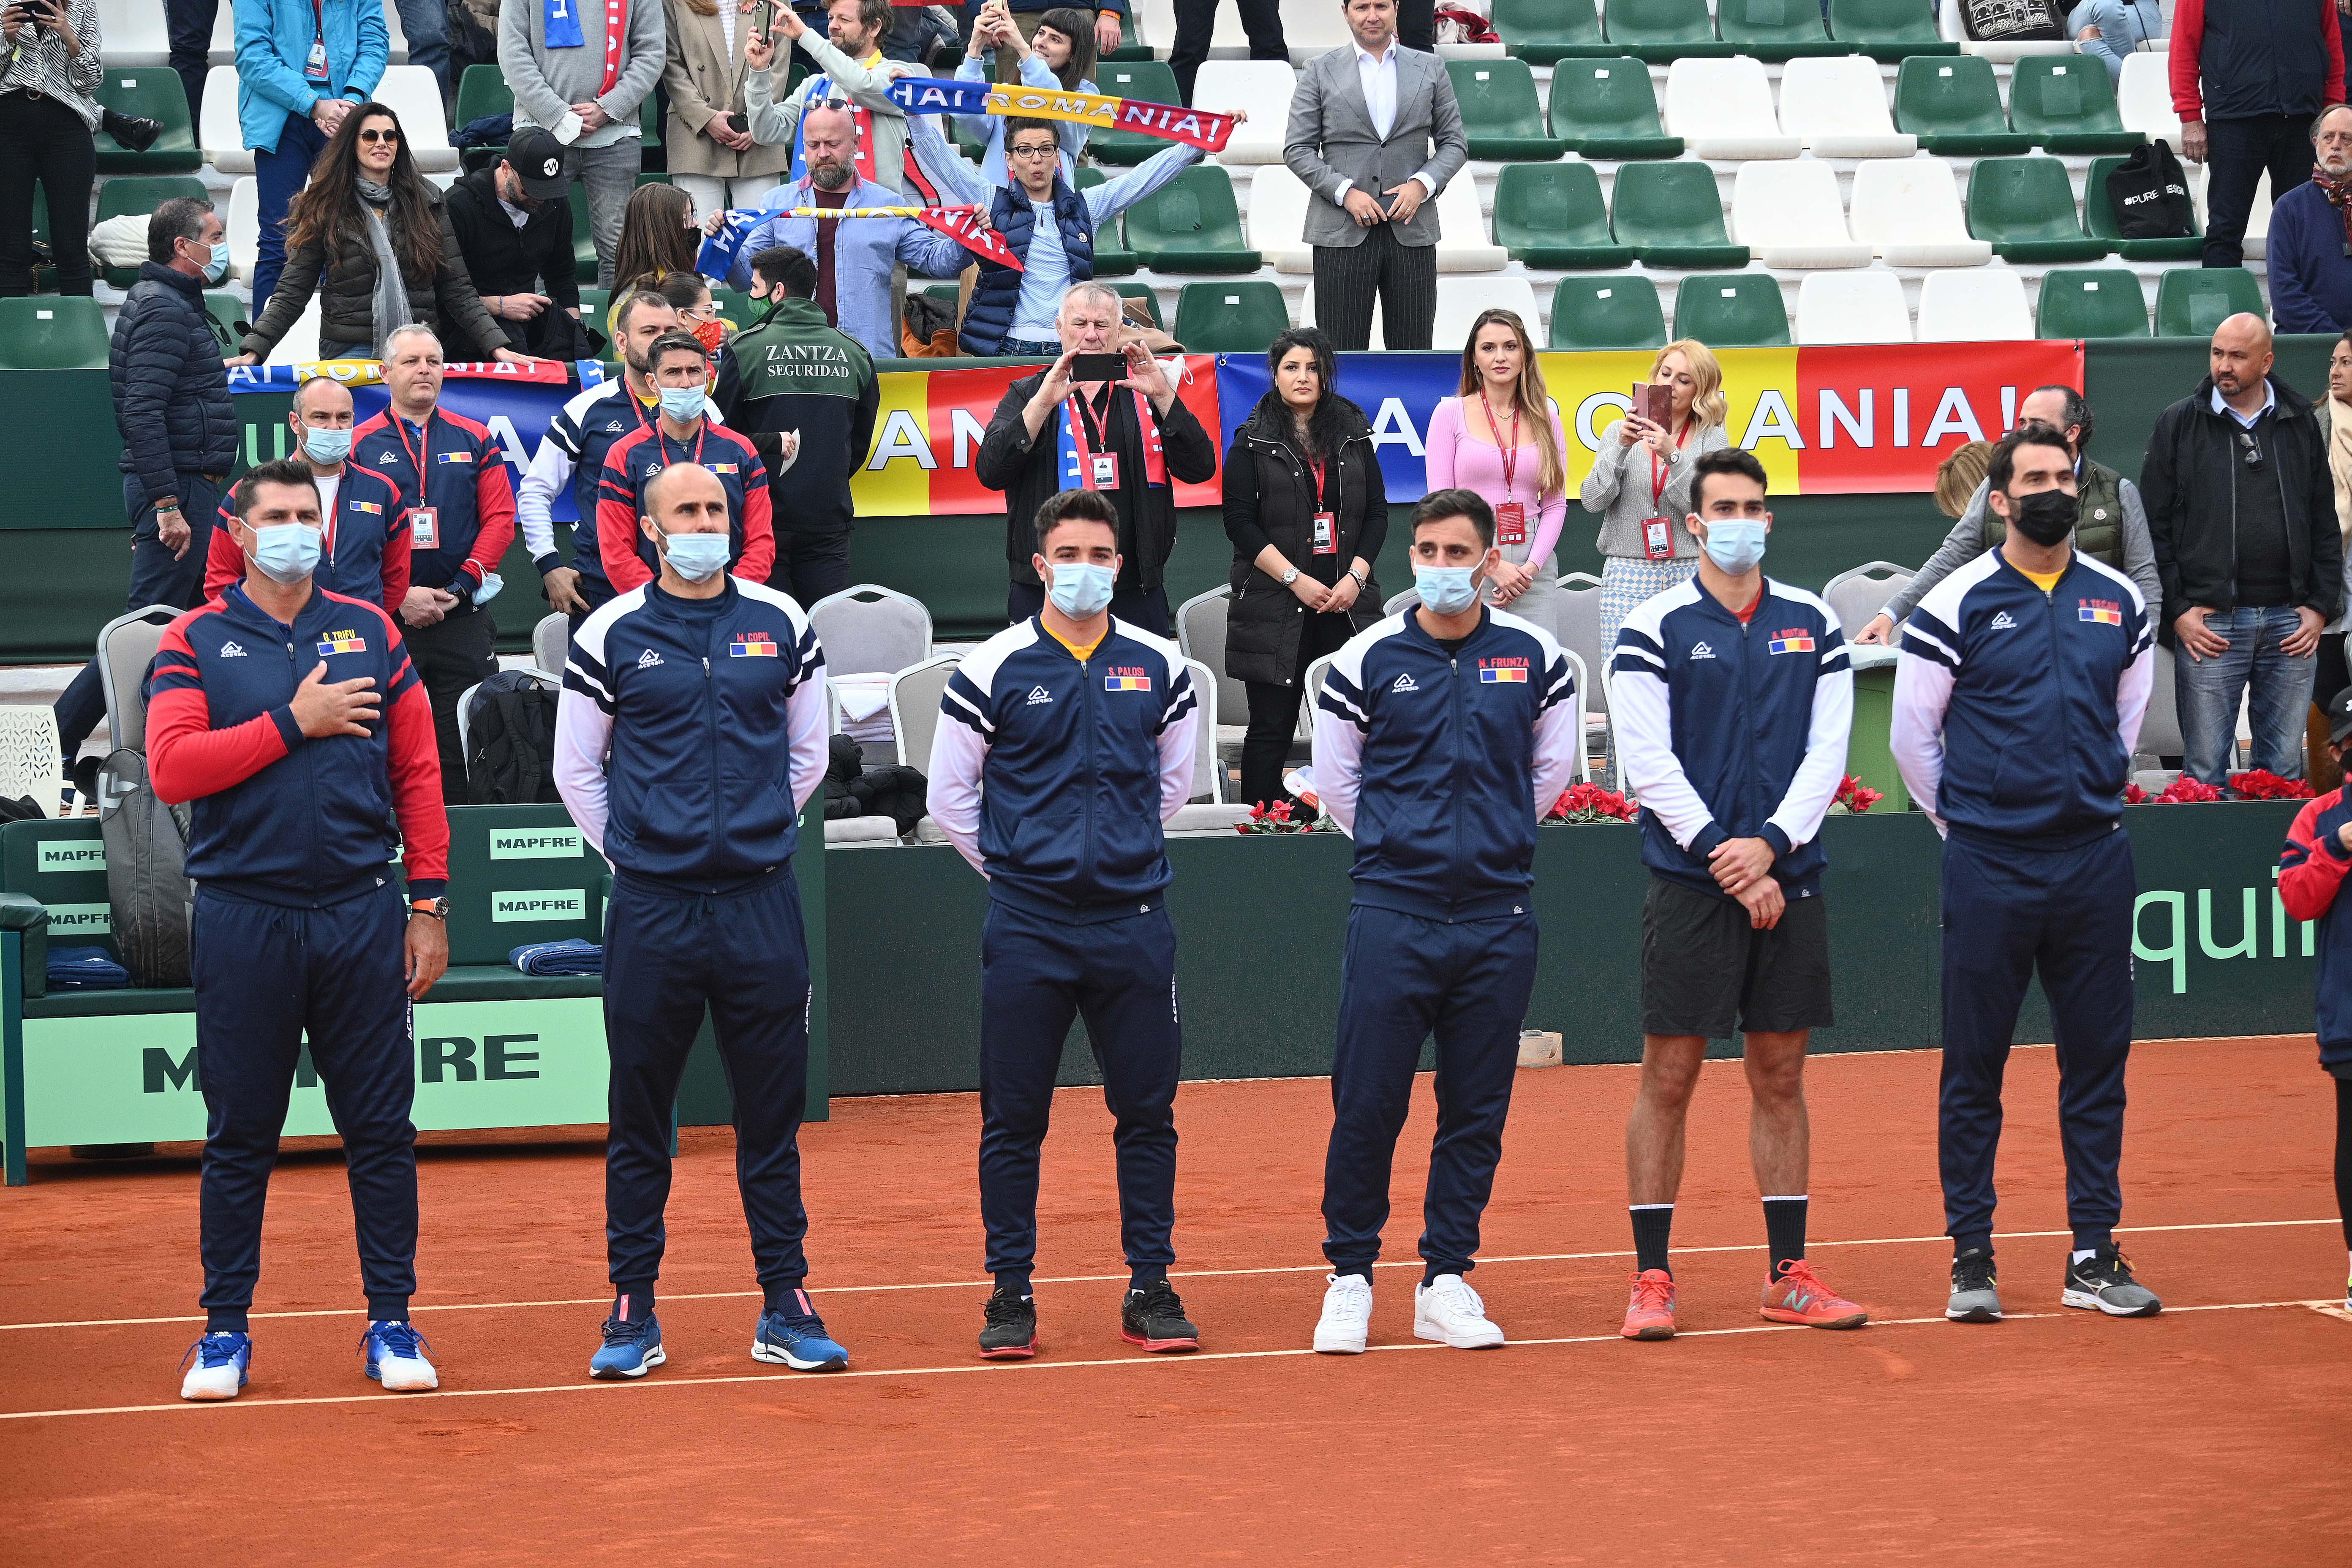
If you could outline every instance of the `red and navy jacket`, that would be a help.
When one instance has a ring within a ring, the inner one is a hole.
[[[177,617],[164,631],[152,671],[147,725],[149,779],[160,799],[194,805],[184,869],[191,879],[237,896],[290,907],[324,907],[382,887],[395,849],[401,848],[410,897],[435,898],[446,891],[448,838],[431,706],[392,618],[372,601],[315,589],[290,626],[276,621],[234,584],[219,598]],[[366,736],[305,737],[289,707],[299,685],[323,664],[322,683],[369,678],[385,699]]]
[[[665,468],[680,463],[700,463],[719,479],[730,502],[730,576],[764,585],[773,566],[775,552],[767,470],[748,437],[707,416],[695,438],[682,443],[672,439],[655,422],[621,437],[608,450],[598,494],[596,539],[605,573],[616,595],[655,580],[659,565],[653,545],[640,527],[646,485]]]
[[[2317,1031],[2322,1066],[2337,1076],[2352,1077],[2352,911],[2338,896],[2352,864],[2338,832],[2352,816],[2341,787],[2305,803],[2291,826],[2282,855],[2276,887],[2286,912],[2294,920],[2317,921]]]
[[[413,584],[452,592],[460,601],[448,614],[471,614],[473,592],[497,569],[516,531],[514,494],[503,452],[485,425],[436,408],[421,429],[388,408],[355,427],[352,458],[391,479],[412,520],[416,507],[435,510],[435,548],[412,548],[410,574]]]
[[[410,584],[410,537],[397,486],[386,476],[347,460],[331,510],[323,520],[322,557],[312,577],[315,585],[352,597],[379,599],[388,613],[396,616]],[[213,600],[247,574],[246,555],[229,525],[234,519],[234,487],[221,504],[210,539],[205,566],[204,598]]]

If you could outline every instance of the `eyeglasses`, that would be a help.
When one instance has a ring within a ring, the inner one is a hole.
[[[401,139],[400,132],[394,130],[362,129],[358,132],[355,139],[363,143],[376,143],[397,144]]]
[[[2242,460],[2249,470],[2259,471],[2263,468],[2264,459],[2259,446],[2251,433],[2241,432],[2237,437],[2242,452]]]
[[[1014,158],[1034,160],[1050,158],[1057,153],[1056,144],[1016,146],[1009,149],[1009,155]]]

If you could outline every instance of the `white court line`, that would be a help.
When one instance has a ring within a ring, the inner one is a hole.
[[[683,1378],[648,1377],[627,1382],[583,1380],[566,1384],[485,1389],[447,1389],[402,1395],[375,1392],[341,1395],[158,1404],[0,1413],[0,1421],[238,1408],[253,1409],[359,1404],[394,1406],[425,1400],[677,1388],[771,1382],[832,1383],[853,1379],[987,1373],[1008,1375],[1058,1370],[1195,1365],[1211,1362],[1297,1358],[1317,1355],[1311,1349],[1288,1348],[1254,1352],[1195,1352],[1180,1355],[1133,1355],[1074,1361],[977,1362],[935,1366],[823,1373],[750,1373]],[[2251,1310],[2296,1307],[2326,1310],[2331,1301],[2284,1300],[2212,1304],[2165,1309],[2164,1317],[2185,1312]],[[1803,1324],[1761,1324],[1748,1327],[1677,1332],[1677,1340],[1809,1331]],[[1619,1334],[1514,1340],[1508,1346],[1532,1348],[1624,1342]],[[1370,1352],[1432,1351],[1450,1348],[1432,1342],[1369,1345]],[[1878,1321],[1880,1329],[1948,1322],[1939,1316]],[[2003,1322],[2064,1318],[2066,1312],[2010,1312]]]
[[[412,1305],[412,1313],[516,1310],[552,1307],[611,1306],[611,1294],[592,1298]],[[179,1316],[0,1323],[0,1331],[205,1322],[204,1314]],[[2339,1219],[2325,1218],[2116,1227],[2118,1235],[2337,1225]],[[993,1282],[984,1279],[828,1287],[809,1291],[814,1296],[954,1289],[988,1289]],[[1171,1279],[1213,1279],[1278,1274],[1328,1273],[1328,1264],[1310,1266],[1280,1266],[1236,1269],[1171,1270]],[[1509,1263],[1596,1260],[1632,1256],[1630,1248],[1580,1253],[1501,1256],[1476,1259],[1480,1267]],[[1839,1240],[1808,1239],[1808,1248],[1943,1243],[1950,1239],[1941,1235]],[[357,1317],[353,1309],[251,1312],[250,1321]],[[757,1299],[763,1293],[754,1290],[657,1294],[660,1301]],[[1767,1250],[1767,1243],[1674,1248],[1681,1256]],[[1124,1274],[1039,1278],[1034,1284],[1097,1283],[1124,1280],[1130,1276]],[[1995,1234],[1997,1241],[2072,1237],[2070,1230]],[[1375,1263],[1376,1268],[1423,1268],[1419,1258]]]

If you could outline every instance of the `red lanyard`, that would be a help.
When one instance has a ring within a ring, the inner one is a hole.
[[[700,466],[703,443],[708,432],[709,423],[707,417],[700,421],[695,439],[692,460],[696,465]],[[667,446],[669,438],[665,431],[657,431],[657,438],[661,444],[660,451],[666,461],[668,456]]]
[[[1515,398],[1513,405],[1513,415],[1508,441],[1503,441],[1501,429],[1496,419],[1483,384],[1479,389],[1479,396],[1492,434],[1497,440],[1505,482],[1505,500],[1509,501],[1512,498],[1519,430],[1519,409]]]
[[[1666,486],[1666,469],[1662,464],[1654,449],[1649,457],[1653,472],[1653,509],[1654,512]],[[1685,419],[1680,434],[1676,437],[1675,446],[1678,450],[1686,443],[1690,429],[1690,423]]]
[[[390,421],[404,447],[404,452],[409,456],[415,473],[418,489],[415,505],[426,502],[427,466],[430,456],[430,426],[435,410],[429,410],[420,427],[421,452],[412,449],[406,433],[406,423],[395,410],[391,413]]]

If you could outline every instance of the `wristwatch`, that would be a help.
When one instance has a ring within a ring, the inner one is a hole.
[[[1368,586],[1368,574],[1350,566],[1348,574],[1354,578],[1358,584],[1360,591]]]
[[[449,908],[447,900],[445,896],[429,900],[424,899],[413,899],[410,902],[410,908],[413,914],[427,916],[446,923],[448,917]]]
[[[1289,565],[1284,570],[1280,576],[1280,583],[1286,586],[1293,585],[1300,575],[1300,571],[1296,565]]]

